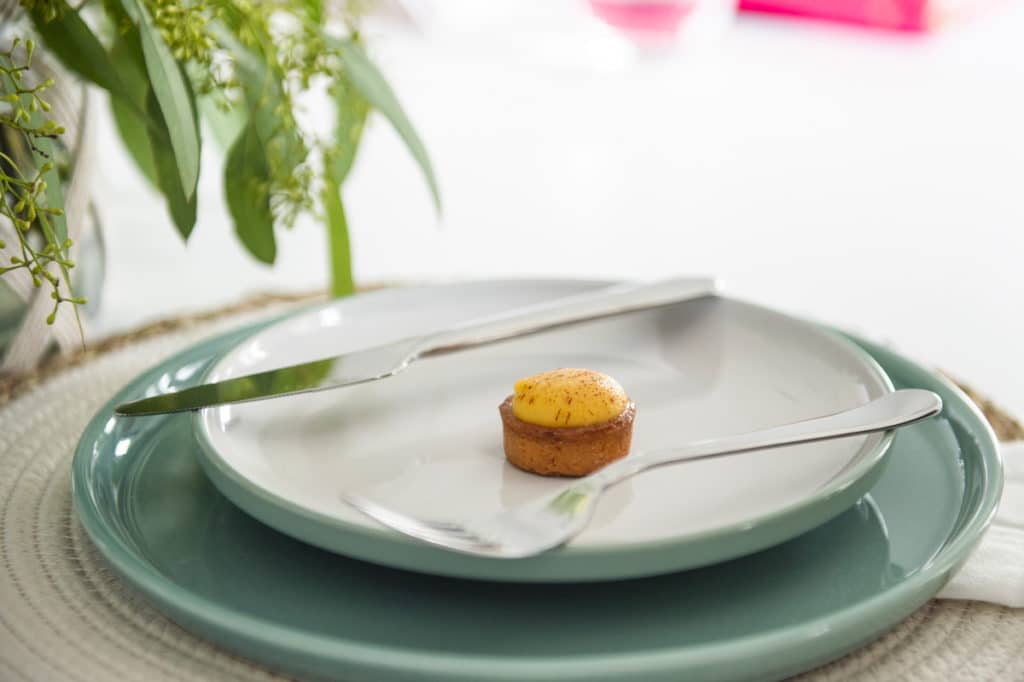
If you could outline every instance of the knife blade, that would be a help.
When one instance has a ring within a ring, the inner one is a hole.
[[[401,340],[340,355],[205,384],[118,405],[114,413],[123,416],[140,416],[197,410],[218,405],[253,401],[317,391],[330,390],[387,378],[398,374],[415,361],[538,333],[569,325],[677,303],[713,294],[717,291],[716,281],[709,278],[684,278],[645,284],[621,284],[518,309],[481,319],[436,333]]]

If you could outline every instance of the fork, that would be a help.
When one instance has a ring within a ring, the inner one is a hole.
[[[480,520],[462,522],[429,520],[411,516],[355,494],[342,493],[341,500],[385,526],[422,542],[470,555],[509,559],[533,556],[562,545],[580,533],[588,525],[601,494],[612,486],[642,472],[659,467],[759,450],[861,435],[900,427],[937,415],[942,409],[942,399],[933,392],[920,389],[905,389],[895,391],[857,407],[829,415],[733,436],[699,441],[679,447],[650,451],[617,460],[594,473],[565,486],[558,492]]]

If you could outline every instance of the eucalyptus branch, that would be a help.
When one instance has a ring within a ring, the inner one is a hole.
[[[314,215],[326,225],[333,292],[339,296],[352,291],[351,263],[341,189],[353,164],[368,115],[376,110],[394,127],[424,174],[436,207],[440,207],[439,191],[426,150],[391,89],[362,46],[357,26],[370,0],[107,0],[69,4],[69,0],[22,0],[40,37],[69,70],[109,93],[117,129],[138,167],[163,195],[175,226],[185,240],[191,235],[198,215],[196,190],[203,147],[199,116],[203,116],[227,149],[223,179],[225,195],[239,241],[257,259],[272,264],[276,257],[276,229],[292,226],[300,215]],[[325,89],[337,110],[329,133],[316,135],[302,128],[299,103],[309,91]],[[20,64],[10,64],[4,94],[13,94],[28,109],[45,110],[39,92],[19,91]],[[34,130],[26,139],[50,142],[44,135],[60,135],[59,127],[33,122]],[[41,251],[22,259],[35,268],[47,255]],[[55,301],[75,300],[57,289]],[[327,28],[329,24],[344,29],[341,34]],[[67,263],[57,260],[63,273]]]
[[[23,43],[16,37],[8,50],[0,52],[0,126],[8,139],[21,139],[28,148],[46,160],[41,167],[31,169],[29,159],[18,160],[11,154],[0,152],[0,214],[8,220],[18,241],[17,250],[21,255],[10,256],[8,264],[0,264],[0,276],[19,270],[27,271],[35,287],[50,286],[54,307],[46,322],[53,324],[61,303],[82,304],[85,300],[74,295],[66,273],[75,266],[67,255],[72,244],[70,239],[59,241],[50,222],[51,218],[64,215],[62,207],[47,205],[46,195],[47,183],[44,177],[54,169],[54,161],[40,146],[39,139],[57,140],[65,129],[54,120],[40,115],[52,109],[42,95],[54,84],[51,78],[36,84],[28,84],[25,76],[30,70],[35,44],[31,39]],[[67,294],[62,289],[62,279],[54,271],[65,273],[64,284]],[[0,249],[7,249],[7,244],[0,239]]]

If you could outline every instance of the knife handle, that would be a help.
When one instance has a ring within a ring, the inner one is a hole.
[[[562,298],[490,317],[424,337],[412,354],[412,359],[436,356],[541,332],[572,324],[668,305],[691,299],[713,294],[717,289],[715,280],[708,278],[679,278],[643,284],[631,283],[621,284]]]

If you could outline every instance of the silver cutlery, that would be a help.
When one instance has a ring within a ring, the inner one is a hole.
[[[618,285],[519,309],[478,320],[433,334],[406,339],[345,354],[235,378],[150,397],[116,406],[115,413],[125,416],[136,416],[194,410],[221,404],[236,403],[338,388],[393,377],[416,361],[529,335],[569,325],[677,303],[715,293],[715,281],[706,277],[668,280],[650,284],[632,284]]]
[[[353,493],[343,493],[342,500],[383,525],[420,541],[454,551],[477,556],[510,559],[533,556],[562,545],[581,532],[589,523],[598,500],[604,491],[630,477],[653,468],[759,450],[854,436],[892,429],[934,416],[942,410],[942,399],[933,392],[919,389],[906,389],[893,392],[854,408],[829,415],[734,436],[700,441],[679,447],[629,455],[584,478],[569,483],[557,493],[483,519],[460,522],[422,519],[394,510]]]

